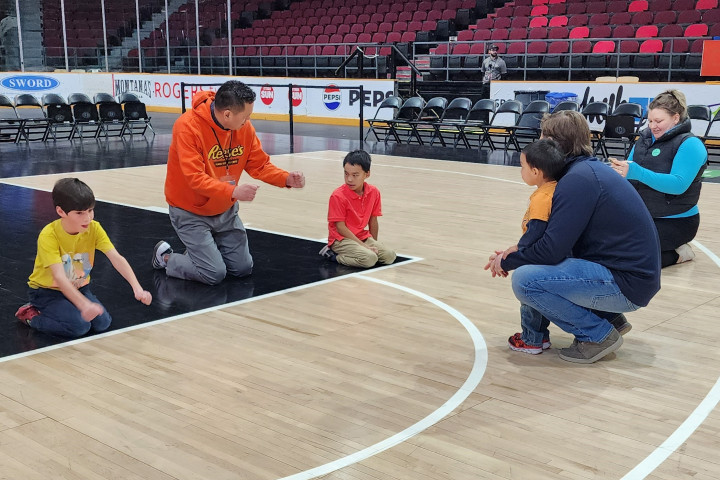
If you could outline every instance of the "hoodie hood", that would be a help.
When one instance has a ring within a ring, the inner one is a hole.
[[[218,126],[213,119],[210,107],[215,98],[215,91],[200,91],[193,96],[192,105],[193,113],[198,116],[211,125]]]

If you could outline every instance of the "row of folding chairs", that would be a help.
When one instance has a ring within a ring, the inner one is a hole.
[[[19,94],[12,101],[7,95],[0,95],[0,141],[12,142],[56,140],[105,136],[142,135],[149,131],[155,134],[144,103],[134,94],[128,92],[120,95],[118,99],[107,93],[97,93],[92,100],[88,95],[81,93],[74,93],[69,96],[67,101],[60,95],[52,93],[43,95],[42,100],[30,94]]]
[[[449,102],[443,97],[433,97],[426,102],[420,97],[412,97],[402,102],[401,98],[392,96],[385,99],[379,107],[374,118],[368,121],[370,128],[365,138],[372,134],[379,141],[426,145],[435,145],[470,148],[511,149],[520,151],[523,146],[539,138],[540,134],[540,121],[543,115],[550,112],[549,102],[543,100],[532,101],[526,108],[520,101],[514,100],[507,101],[496,107],[496,101],[492,99],[481,99],[474,103],[466,97],[458,97]],[[574,102],[561,102],[555,110],[566,108],[571,104],[578,105]],[[394,113],[391,119],[383,119],[384,111],[392,110]]]
[[[642,106],[634,103],[622,103],[612,108],[607,102],[591,102],[581,108],[576,101],[561,101],[552,108],[546,100],[535,100],[525,106],[518,100],[505,101],[496,107],[496,101],[492,99],[481,99],[473,104],[469,98],[459,97],[449,102],[443,97],[433,97],[426,102],[419,96],[409,98],[403,102],[399,97],[390,96],[381,103],[373,119],[367,120],[370,127],[365,137],[366,141],[372,133],[377,141],[425,145],[435,145],[470,148],[488,148],[520,151],[524,146],[540,138],[540,122],[544,114],[565,110],[579,111],[586,119],[590,130],[594,154],[604,158],[611,156],[626,157],[647,120]],[[710,154],[720,153],[720,110],[713,116],[710,108],[704,105],[690,105],[688,111],[693,123],[693,131],[704,143]],[[392,118],[384,118],[387,111],[393,111]]]

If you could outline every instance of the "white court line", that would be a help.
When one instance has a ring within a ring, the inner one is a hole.
[[[409,257],[409,260],[400,263],[378,267],[368,271],[360,271],[290,288],[252,297],[234,302],[227,303],[178,315],[172,317],[168,317],[124,328],[64,342],[58,344],[4,357],[0,357],[0,363],[20,358],[28,357],[34,355],[115,335],[177,320],[220,310],[276,296],[334,282],[347,278],[365,278],[361,276],[371,272],[375,272],[393,268],[423,260],[419,257]]]
[[[285,477],[280,480],[301,480],[310,479],[327,474],[342,468],[361,461],[384,451],[405,441],[435,424],[454,410],[471,394],[481,381],[487,366],[488,357],[487,346],[479,330],[462,313],[442,302],[421,292],[406,287],[382,280],[367,276],[360,276],[359,278],[395,288],[423,299],[444,310],[461,323],[471,337],[474,347],[475,356],[472,369],[466,380],[453,396],[437,409],[421,420],[402,431],[382,441],[357,452],[320,466]]]
[[[720,377],[702,401],[682,424],[659,446],[647,457],[640,463],[623,477],[622,480],[636,480],[643,479],[652,472],[660,465],[691,436],[705,420],[710,413],[717,405],[720,400]],[[692,244],[702,251],[720,268],[720,258],[711,251],[697,241],[693,240]]]
[[[644,478],[657,468],[661,464],[680,446],[685,442],[704,421],[708,415],[717,405],[720,400],[720,376],[715,384],[703,400],[690,415],[666,441],[655,449],[649,456],[624,476],[621,480],[639,480]],[[313,472],[322,468],[328,468],[338,462],[344,462],[345,459],[359,455],[364,452],[369,452],[368,454],[351,462],[332,469],[325,472],[325,474],[366,458],[389,448],[404,440],[403,438],[392,444],[384,445],[391,440],[426,421],[436,413],[434,411],[431,415],[405,430],[384,441],[351,455],[314,469],[299,473],[281,480],[297,480],[307,478],[314,478],[311,476],[302,476],[309,472]],[[378,164],[376,165],[397,168],[402,168],[411,170],[428,171],[440,173],[463,175],[500,181],[509,183],[524,184],[524,182],[520,182],[482,175],[438,169],[432,169],[420,167],[410,167],[386,164]],[[308,285],[277,292],[267,295],[268,296],[284,293],[298,289],[319,285],[347,277],[359,275],[367,272],[360,272],[356,274],[352,274],[323,281]],[[715,263],[720,267],[720,258],[697,241],[691,242],[707,255]],[[415,294],[415,290],[405,289],[404,287],[368,277],[359,276],[358,278],[362,278],[380,283],[384,283],[399,289],[407,291]],[[328,162],[337,160],[325,159],[320,159],[309,154],[294,154],[300,157]],[[135,327],[129,327],[129,328],[91,337],[87,339],[89,340],[129,330],[135,329]],[[168,321],[186,316],[190,316],[206,312],[203,310],[165,320]],[[247,301],[241,301],[234,304],[230,304],[207,310],[211,311],[241,303],[245,303]],[[469,378],[463,386],[449,401],[439,408],[442,408],[454,399],[468,382]],[[152,322],[136,327],[140,328],[158,323],[164,323],[163,319],[155,322]],[[84,342],[85,338],[71,342],[63,344],[60,346]],[[382,449],[371,452],[369,450],[383,445]],[[441,417],[424,427],[427,428],[438,421]],[[54,347],[49,347],[36,352],[44,351],[54,349]],[[410,262],[421,260],[418,258],[412,258]],[[387,267],[380,267],[372,271],[377,271]],[[409,436],[415,435],[423,429],[421,429]],[[7,359],[19,357],[17,356],[7,357]],[[419,292],[416,292],[420,296],[425,295]],[[315,476],[324,474],[322,473],[316,473]],[[506,165],[491,165],[501,167]],[[143,208],[130,205],[126,205],[137,208]],[[252,302],[255,298],[246,300]],[[476,348],[476,363],[478,357]],[[0,363],[6,360],[6,359],[0,359]],[[151,207],[147,209],[160,208],[158,207]],[[485,348],[485,356],[487,356],[487,352]],[[262,298],[266,296],[261,296],[256,299]],[[471,376],[475,370],[474,366]],[[20,357],[25,355],[19,354]],[[426,297],[430,299],[433,297]]]

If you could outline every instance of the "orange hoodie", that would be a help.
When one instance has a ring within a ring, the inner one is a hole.
[[[168,159],[165,186],[165,193],[168,204],[199,215],[208,216],[216,215],[227,211],[233,204],[232,193],[235,186],[219,179],[229,173],[237,184],[244,169],[251,177],[279,187],[285,187],[288,172],[273,165],[268,154],[263,151],[261,144],[251,123],[247,121],[241,129],[232,131],[222,129],[212,118],[210,107],[216,92],[202,90],[193,97],[192,109],[181,115],[174,125]],[[222,149],[229,154],[230,162],[226,171],[227,161]]]

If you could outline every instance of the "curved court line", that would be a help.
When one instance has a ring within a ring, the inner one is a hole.
[[[659,446],[647,457],[620,480],[630,480],[643,479],[653,471],[661,464],[690,437],[703,422],[720,401],[720,376],[715,384],[702,401],[681,425]],[[693,240],[692,244],[702,251],[720,268],[720,258],[711,251],[697,241]]]
[[[358,278],[395,288],[423,299],[444,310],[460,322],[470,335],[474,345],[475,357],[472,369],[466,380],[453,396],[437,409],[421,420],[402,431],[380,442],[347,456],[317,467],[285,477],[279,480],[299,480],[310,479],[333,472],[339,469],[361,461],[388,449],[405,441],[433,425],[449,414],[463,402],[474,390],[482,379],[487,366],[488,357],[487,346],[479,330],[462,313],[442,302],[421,292],[396,284],[360,274]]]

